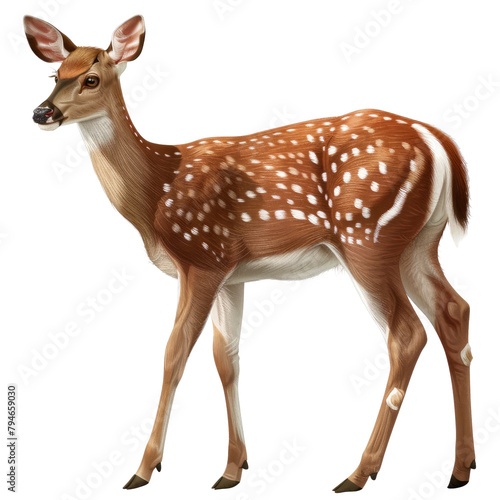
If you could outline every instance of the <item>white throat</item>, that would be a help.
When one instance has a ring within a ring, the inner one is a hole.
[[[90,152],[97,150],[101,147],[112,142],[114,138],[114,130],[112,121],[107,114],[101,114],[79,122],[78,122],[83,138]]]

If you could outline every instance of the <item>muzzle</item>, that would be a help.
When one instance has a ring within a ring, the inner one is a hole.
[[[62,120],[63,116],[60,110],[53,104],[47,100],[34,109],[33,114],[33,119],[35,123],[40,124],[48,124],[60,121]]]

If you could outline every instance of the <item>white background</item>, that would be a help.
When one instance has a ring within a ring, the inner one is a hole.
[[[212,358],[210,327],[205,330],[193,352],[178,391],[168,431],[162,473],[154,473],[150,485],[132,492],[121,489],[139,465],[161,388],[164,348],[173,323],[178,285],[150,264],[137,231],[110,205],[96,177],[75,125],[44,134],[31,120],[32,110],[49,96],[54,82],[46,77],[56,66],[38,61],[23,38],[21,17],[26,13],[49,20],[79,45],[108,46],[112,30],[135,13],[144,15],[148,32],[142,56],[128,67],[121,80],[134,124],[151,141],[174,144],[214,135],[244,134],[296,121],[338,115],[364,107],[378,107],[439,126],[458,142],[470,168],[472,217],[468,236],[456,249],[447,230],[441,245],[440,259],[450,281],[471,305],[472,386],[477,466],[467,487],[454,491],[446,490],[454,457],[454,417],[450,379],[442,347],[427,320],[428,343],[419,360],[376,483],[369,481],[360,497],[386,500],[464,498],[497,492],[500,431],[498,293],[498,228],[500,72],[500,32],[492,1],[272,1],[266,0],[129,1],[27,0],[9,4],[2,18],[2,63],[3,160],[0,172],[0,284],[3,399],[7,383],[18,384],[18,499],[217,498],[222,500],[332,498],[331,489],[353,472],[370,435],[382,397],[388,371],[383,340],[345,273],[332,272],[302,283],[264,282],[247,285],[241,360],[240,394],[250,467],[237,489],[213,492],[210,488],[224,471],[227,449],[226,413],[223,394]],[[114,273],[124,271],[131,279],[92,320],[85,313],[88,297],[108,297],[106,289]],[[57,350],[52,338],[74,322],[80,331]],[[296,446],[296,455],[282,453],[288,446]],[[6,448],[2,446],[1,463],[6,465]],[[28,377],[19,371],[36,366]],[[347,44],[356,52],[346,56]]]

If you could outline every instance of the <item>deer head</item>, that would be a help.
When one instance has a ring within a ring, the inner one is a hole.
[[[52,94],[34,110],[33,119],[43,130],[53,130],[64,124],[86,121],[107,114],[109,103],[115,102],[116,93],[121,93],[119,78],[126,66],[127,62],[136,59],[141,53],[145,36],[145,27],[143,17],[138,15],[128,20],[115,30],[109,47],[105,50],[93,47],[78,47],[65,35],[53,26],[45,21],[29,16],[24,16],[24,28],[30,47],[39,58],[47,62],[62,62],[54,76],[55,86]]]

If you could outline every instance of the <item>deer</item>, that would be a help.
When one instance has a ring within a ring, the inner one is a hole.
[[[357,469],[333,490],[337,493],[361,490],[369,480],[377,477],[416,362],[427,341],[426,331],[409,299],[427,316],[443,345],[450,372],[454,401],[456,434],[455,459],[449,489],[467,485],[471,470],[476,468],[471,411],[470,378],[471,353],[468,330],[470,307],[448,282],[438,259],[438,245],[447,224],[456,243],[465,235],[469,218],[469,186],[465,161],[451,137],[429,124],[377,109],[364,109],[329,118],[314,119],[246,135],[210,137],[175,146],[148,142],[136,129],[127,110],[119,79],[127,64],[141,54],[145,39],[145,20],[138,14],[115,29],[108,49],[76,45],[53,25],[31,16],[24,16],[24,30],[33,53],[45,62],[59,63],[52,94],[33,111],[33,120],[44,131],[77,122],[99,181],[112,204],[139,232],[150,260],[164,273],[179,280],[180,290],[174,325],[165,349],[163,383],[154,425],[137,471],[123,488],[132,489],[148,485],[155,470],[160,471],[168,422],[175,394],[189,355],[210,316],[213,326],[213,355],[225,396],[229,437],[227,466],[213,489],[236,487],[248,465],[238,392],[239,366],[239,339],[242,322],[245,283],[264,279],[303,280],[337,267],[346,271],[385,337],[390,363],[388,379],[375,425]]]

